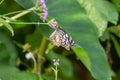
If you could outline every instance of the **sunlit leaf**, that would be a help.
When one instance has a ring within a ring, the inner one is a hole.
[[[101,14],[101,16],[105,18],[107,20],[115,24],[117,23],[118,19],[118,14],[114,5],[109,2],[105,0],[95,0],[97,1],[91,0],[78,0],[86,9],[87,12],[90,12],[91,11],[90,8],[94,7],[96,10],[97,11]],[[86,6],[85,7],[85,5],[86,5]],[[89,10],[88,8],[89,7]]]
[[[107,1],[103,0],[94,0],[96,1],[92,0],[78,0],[78,2],[84,7],[82,8],[86,8],[85,9],[87,13],[87,14],[92,21],[97,27],[99,32],[99,36],[102,36],[103,32],[106,30],[108,21],[112,22],[112,23],[116,24],[118,20],[118,14],[114,6],[115,5],[113,5]]]

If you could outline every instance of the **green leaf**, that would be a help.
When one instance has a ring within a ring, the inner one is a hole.
[[[0,68],[0,79],[3,80],[38,80],[38,79],[37,75],[36,75],[32,73],[21,71],[20,72],[17,68],[6,65],[1,65]]]
[[[118,13],[114,5],[109,2],[105,0],[94,0],[96,1],[92,0],[80,0],[82,1],[78,0],[82,5],[84,5],[85,8],[85,4],[87,8],[88,6],[86,5],[92,6],[89,8],[94,7],[101,15],[102,16],[107,20],[115,24],[117,23],[118,19]],[[87,11],[91,11],[89,10],[91,9],[87,10]]]
[[[60,72],[61,72],[67,77],[72,77],[73,75],[73,69],[72,65],[69,60],[61,55],[57,54],[54,53],[54,52],[50,52],[46,55],[47,57],[51,62],[52,63],[53,63],[53,59],[60,59],[60,66],[59,64]]]
[[[5,21],[5,20],[0,18],[0,23],[4,23],[2,24],[11,32],[12,36],[14,35],[14,31],[11,25]]]
[[[15,48],[12,43],[8,37],[9,36],[4,35],[6,34],[4,33],[0,30],[0,64],[3,63],[3,64],[7,64],[16,65],[17,53]]]
[[[92,21],[97,27],[99,32],[99,36],[102,36],[103,33],[107,27],[108,20],[109,21],[113,23],[116,24],[118,20],[118,14],[115,7],[110,3],[108,1],[102,0],[94,0],[96,1],[92,0],[78,0],[78,1],[82,6],[86,10],[87,14]]]
[[[100,44],[98,38],[98,33],[96,27],[89,19],[86,15],[83,9],[76,0],[56,0],[58,1],[50,0],[46,0],[46,3],[48,8],[49,16],[55,18],[58,22],[61,27],[69,34],[72,36],[73,40],[75,40],[76,44],[82,47],[86,53],[87,53],[90,60],[91,66],[88,65],[90,64],[85,65],[88,69],[93,77],[97,80],[111,80],[111,76],[109,66],[107,62],[106,55],[105,57],[105,52],[101,45]],[[34,5],[33,0],[29,1],[22,0],[15,0],[24,7],[26,8],[31,7]],[[51,33],[49,29],[50,28],[40,26],[40,29],[42,33],[48,37]],[[23,2],[24,1],[24,3],[20,3]],[[25,5],[28,4],[27,6]],[[81,58],[80,60],[82,60]],[[84,64],[86,64],[85,62]]]

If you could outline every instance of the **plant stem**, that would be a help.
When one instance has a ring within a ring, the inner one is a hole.
[[[25,15],[29,13],[35,9],[35,7],[33,7],[29,9],[18,14],[10,18],[13,20],[14,20],[21,17],[21,16]]]
[[[15,20],[29,13],[35,9],[35,7],[33,7],[20,13],[10,18],[11,20]],[[6,22],[10,22],[10,20],[6,20]],[[1,26],[3,26],[2,22],[0,25]]]
[[[44,37],[43,36],[41,43],[39,50],[40,56],[44,56],[45,51],[47,47],[48,43],[47,39]]]
[[[55,69],[55,80],[57,80],[58,71],[57,66],[56,64]]]
[[[8,13],[2,15],[5,16],[16,14],[19,13],[26,11],[27,10],[21,10],[12,12]],[[29,11],[28,9],[27,11]]]
[[[44,23],[36,22],[10,22],[8,23],[15,24],[37,24],[37,25],[41,24],[48,25],[48,23]]]
[[[40,47],[39,46],[39,51],[38,58],[39,56],[38,61],[39,63],[38,64],[39,70],[38,68],[39,72],[39,77],[42,78],[40,77],[43,65],[44,61],[45,61],[44,56],[46,49],[48,45],[48,43],[47,39],[43,36]]]

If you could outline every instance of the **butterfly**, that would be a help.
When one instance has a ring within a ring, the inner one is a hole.
[[[65,49],[70,50],[70,47],[74,45],[75,43],[71,36],[69,35],[63,30],[59,27],[50,35],[50,41],[55,45],[59,47],[60,46],[64,47]]]

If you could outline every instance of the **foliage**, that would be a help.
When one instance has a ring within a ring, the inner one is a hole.
[[[72,80],[88,80],[92,79],[99,80],[119,80],[119,77],[113,77],[112,71],[119,72],[113,74],[119,75],[120,70],[119,63],[116,62],[117,65],[113,64],[115,60],[120,61],[120,42],[118,41],[120,37],[119,32],[120,34],[119,17],[119,11],[120,1],[118,0],[106,1],[108,0],[56,0],[58,1],[52,0],[45,0],[46,6],[47,6],[48,16],[45,22],[41,21],[41,16],[43,16],[42,9],[37,0],[13,0],[15,1],[9,0],[10,1],[5,0],[7,1],[0,2],[0,11],[1,9],[0,16],[0,79],[7,80],[39,80],[54,80],[54,74],[51,67],[53,63],[53,59],[61,59],[58,68],[59,69],[58,76],[58,80],[63,80],[67,79]],[[51,44],[49,37],[54,30],[49,24],[49,21],[54,18],[57,21],[58,25],[68,34],[72,37],[75,42],[75,46],[74,44],[69,51],[61,47],[57,47]],[[12,34],[12,36],[7,32],[9,30]],[[114,70],[114,66],[118,66],[118,68]],[[32,54],[27,56],[30,52]],[[6,9],[5,5],[8,5]],[[20,10],[24,8],[26,10]],[[9,8],[8,6],[13,5]],[[111,56],[108,55],[113,55]],[[6,30],[7,27],[7,31]]]

